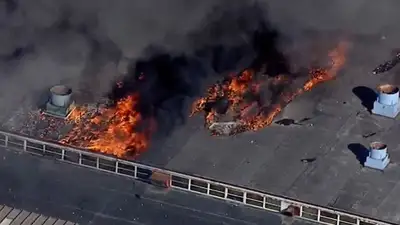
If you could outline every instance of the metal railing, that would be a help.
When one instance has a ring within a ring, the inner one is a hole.
[[[0,146],[15,150],[22,151],[74,164],[140,180],[148,180],[154,172],[162,173],[169,176],[169,186],[172,188],[209,196],[215,198],[229,201],[278,213],[290,206],[299,208],[299,217],[308,220],[323,224],[336,225],[394,225],[391,223],[385,222],[363,216],[350,213],[327,207],[319,206],[284,197],[261,192],[241,187],[231,185],[199,177],[189,175],[169,170],[154,167],[135,162],[119,159],[101,154],[78,149],[58,144],[11,133],[0,131]]]

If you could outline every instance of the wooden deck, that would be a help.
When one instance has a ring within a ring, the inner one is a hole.
[[[7,205],[0,205],[0,225],[76,225],[78,224],[72,222],[59,219],[35,213],[6,206]]]

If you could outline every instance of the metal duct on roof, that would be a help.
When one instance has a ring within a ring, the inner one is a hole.
[[[378,102],[384,105],[395,105],[398,103],[399,99],[399,88],[393,85],[388,84],[382,85],[378,86]]]
[[[50,90],[51,96],[51,102],[54,106],[61,107],[67,107],[70,103],[71,101],[72,89],[64,85],[55,85],[57,86],[53,86]]]

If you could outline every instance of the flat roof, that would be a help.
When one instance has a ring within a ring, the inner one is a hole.
[[[372,75],[372,69],[390,56],[390,54],[398,41],[391,41],[389,36],[383,39],[381,35],[371,34],[359,35],[351,38],[352,47],[345,67],[334,80],[322,84],[297,98],[284,109],[279,118],[304,119],[311,118],[304,126],[285,126],[273,125],[257,132],[251,132],[228,137],[213,137],[203,126],[203,120],[200,116],[189,119],[185,125],[175,130],[167,140],[152,143],[152,147],[139,158],[140,161],[153,165],[256,189],[301,200],[320,205],[332,207],[396,223],[400,223],[400,167],[398,163],[400,156],[398,136],[400,132],[399,121],[370,114],[362,104],[362,100],[354,92],[354,88],[368,92],[374,89],[380,84],[390,83],[397,84],[399,80],[395,75],[399,69],[380,75]],[[391,162],[389,166],[382,172],[362,167],[358,159],[357,146],[362,145],[366,146],[373,141],[380,141],[388,145]],[[0,118],[4,128],[14,130],[25,129],[35,131],[45,128],[32,125],[34,120],[26,116],[27,109],[31,106],[21,98],[21,104],[4,105]],[[316,158],[313,162],[306,163],[301,160],[307,158]],[[31,135],[38,137],[33,131]],[[363,137],[373,133],[376,135]]]
[[[197,175],[290,197],[319,205],[328,206],[396,223],[400,223],[400,167],[398,163],[400,159],[399,138],[400,128],[398,119],[392,119],[370,114],[358,96],[360,90],[367,92],[373,91],[378,85],[388,83],[396,84],[396,69],[386,74],[372,75],[372,69],[390,56],[391,46],[377,36],[367,38],[360,35],[353,42],[347,64],[335,80],[321,84],[311,91],[300,96],[285,108],[280,117],[298,120],[312,118],[302,126],[285,126],[273,125],[257,132],[245,133],[229,137],[213,137],[203,126],[203,121],[200,117],[189,119],[186,125],[177,130],[164,142],[158,144],[141,156],[140,161],[174,170]],[[374,141],[380,141],[388,145],[391,162],[384,172],[362,167],[359,158],[359,145],[367,146]],[[304,163],[301,159],[316,158],[314,162]]]
[[[263,210],[227,203],[227,202],[189,193],[172,190],[165,191],[150,185],[130,179],[43,158],[0,148],[0,180],[0,224],[3,218],[2,208],[4,204],[7,210],[15,208],[8,218],[12,219],[17,212],[27,214],[31,211],[35,215],[43,214],[42,219],[54,218],[49,223],[57,218],[63,221],[67,220],[77,224],[118,225],[139,224],[143,225],[152,224],[182,224],[215,225],[220,224],[249,225],[263,224],[280,225],[284,221],[291,222],[295,225],[305,225],[314,223],[298,219],[290,218]]]

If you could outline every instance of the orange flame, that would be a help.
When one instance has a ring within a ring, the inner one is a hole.
[[[331,59],[331,63],[329,67],[324,69],[314,69],[309,72],[310,78],[306,81],[302,87],[292,92],[283,93],[280,97],[280,103],[268,107],[271,109],[266,113],[262,112],[257,115],[250,118],[239,118],[239,121],[242,125],[240,130],[251,130],[255,131],[271,124],[276,117],[288,103],[290,103],[294,98],[303,93],[309,91],[317,85],[321,83],[335,78],[338,72],[343,66],[345,62],[345,57],[348,47],[348,42],[340,42],[338,46],[328,54]],[[220,97],[226,96],[231,101],[231,108],[239,105],[243,99],[244,94],[249,91],[253,93],[258,93],[260,86],[256,84],[252,84],[253,73],[247,70],[236,78],[232,78],[230,81],[226,82],[227,86],[223,86],[216,91],[216,84],[208,90],[207,97],[201,98],[195,102],[192,108],[191,116],[199,112],[204,110],[207,103],[213,102]],[[217,113],[213,110],[205,114],[206,125],[209,125],[216,121]],[[272,85],[277,85],[282,84],[287,81],[288,77],[284,75],[281,75],[274,78],[271,82]]]
[[[88,107],[79,107],[74,110],[69,117],[69,119],[74,125],[73,129],[60,141],[63,143],[85,148],[104,153],[115,155],[119,157],[126,156],[127,153],[133,153],[137,155],[147,149],[149,142],[149,130],[145,132],[138,132],[137,129],[142,121],[142,117],[135,109],[139,100],[138,95],[132,95],[118,101],[114,108],[99,109],[91,113]]]
[[[207,97],[201,98],[195,101],[192,106],[192,110],[190,116],[205,110],[208,104],[212,104],[218,101],[218,99],[225,97],[229,100],[230,105],[228,110],[234,110],[239,109],[243,110],[241,104],[245,94],[249,92],[258,92],[258,85],[253,83],[252,84],[254,72],[250,70],[246,70],[237,76],[232,76],[230,80],[226,80],[221,84],[216,84],[211,87],[207,90]],[[206,125],[209,125],[216,121],[217,117],[217,112],[212,108],[205,116],[205,121]]]
[[[348,47],[348,42],[341,42],[336,48],[329,53],[329,57],[331,58],[331,64],[329,68],[323,69],[314,69],[310,71],[310,77],[308,81],[302,87],[291,93],[286,93],[281,96],[281,103],[273,106],[271,111],[265,115],[261,114],[255,117],[250,120],[243,122],[248,130],[257,130],[269,125],[273,122],[274,118],[278,115],[287,104],[291,102],[294,98],[303,93],[309,91],[317,85],[335,78],[338,72],[343,66],[345,62],[345,55],[347,51]]]

